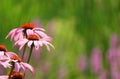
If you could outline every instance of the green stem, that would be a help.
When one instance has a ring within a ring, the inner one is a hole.
[[[23,61],[25,53],[27,44],[26,43],[23,49],[23,53],[21,57]],[[20,68],[19,73],[21,70]]]
[[[8,79],[11,79],[11,76],[14,69],[14,62],[12,62],[12,66]]]
[[[33,43],[31,46],[31,47],[29,55],[27,62],[28,64],[30,61],[30,60],[32,53],[34,45]]]
[[[30,50],[29,56],[27,62],[28,64],[30,61],[30,60],[32,53],[34,45],[35,44],[32,44]],[[25,77],[25,72],[24,74],[24,79]]]
[[[25,44],[25,48],[24,46],[22,57],[21,56],[22,60],[23,60],[26,48],[27,44]]]

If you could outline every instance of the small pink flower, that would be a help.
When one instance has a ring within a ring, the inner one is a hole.
[[[35,49],[36,50],[37,50],[44,45],[45,45],[49,52],[50,50],[49,45],[54,48],[54,46],[50,43],[48,41],[49,39],[47,37],[47,39],[43,37],[38,37],[40,36],[33,34],[35,35],[28,35],[27,38],[22,39],[17,41],[15,44],[15,45],[19,45],[21,47],[19,48],[20,50],[24,47],[22,46],[26,46],[24,45],[27,44],[29,48],[30,47],[33,45],[34,45]]]
[[[11,57],[11,61],[14,62],[15,70],[16,72],[20,72],[19,71],[21,67],[24,71],[25,73],[26,69],[29,69],[33,74],[34,72],[34,70],[32,66],[26,63],[22,62],[22,59],[16,55],[12,56]]]
[[[11,61],[10,57],[14,55],[17,55],[13,52],[0,52],[1,53],[3,54],[0,54],[0,63],[3,67],[7,68],[8,66],[10,68],[12,65],[8,62],[12,62]]]

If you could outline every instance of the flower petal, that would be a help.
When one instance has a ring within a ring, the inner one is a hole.
[[[17,29],[16,27],[15,29],[11,30],[7,36],[5,37],[8,38],[10,37],[11,39],[12,40],[14,36]]]
[[[44,37],[48,37],[47,34],[43,33],[45,32],[39,31],[35,31],[35,34],[36,32],[39,36]]]
[[[0,56],[3,56],[5,52],[4,51],[0,51]]]
[[[34,41],[34,45],[36,50],[40,49],[39,48],[39,44],[38,41]]]
[[[13,52],[6,52],[5,54],[10,58],[15,55],[17,56],[17,54]]]
[[[43,41],[44,44],[48,50],[49,52],[50,50],[50,49],[48,45],[49,45],[53,48],[55,47],[50,43],[46,41]]]
[[[33,42],[34,41],[29,41],[28,43],[28,47],[32,47],[31,46]]]
[[[21,62],[21,63],[24,67],[28,69],[33,73],[34,73],[34,68],[30,65],[26,63]]]
[[[33,30],[29,29],[26,30],[27,35],[31,35],[34,34]]]
[[[42,48],[43,44],[42,41],[38,41],[39,44]]]
[[[10,69],[11,65],[10,63],[9,65],[9,61],[3,62],[0,61],[0,63],[3,67],[7,68],[8,66]]]
[[[20,64],[17,62],[15,62],[15,68],[16,72],[19,72],[20,68]]]
[[[45,29],[39,27],[38,29],[37,27],[33,29],[34,31],[37,30],[41,31],[45,31]]]

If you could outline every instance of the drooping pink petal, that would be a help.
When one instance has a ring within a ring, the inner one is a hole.
[[[41,38],[44,40],[48,41],[48,42],[52,41],[52,38],[48,36],[48,37]]]
[[[33,73],[34,73],[34,70],[32,66],[26,63],[21,62],[21,63],[24,67],[28,69]]]
[[[21,62],[20,65],[24,72],[25,74],[26,70],[26,66],[25,68],[23,64],[22,63],[24,62]]]
[[[20,33],[16,34],[15,33],[14,40],[15,42],[21,39],[23,39],[23,35],[21,31]]]
[[[20,51],[23,47],[24,45],[25,47],[25,44],[29,41],[27,39],[23,39],[21,40],[20,40],[16,42],[15,41],[15,45],[21,46],[19,48]]]
[[[29,41],[28,43],[28,47],[32,47],[31,46],[33,42],[34,41]]]
[[[34,45],[36,50],[40,49],[39,48],[39,44],[38,41],[34,41]]]
[[[16,33],[20,33],[23,32],[24,29],[22,28],[17,28]]]
[[[13,52],[6,52],[5,54],[10,58],[15,55],[17,56],[17,54]]]
[[[38,41],[39,44],[42,48],[43,44],[41,41]]]
[[[20,50],[26,45],[24,44],[20,46],[19,49]]]
[[[39,31],[35,31],[35,34],[36,32],[39,36],[44,37],[48,37],[47,34],[43,33],[45,32]]]
[[[51,46],[51,47],[55,49],[55,48],[51,43],[47,42],[47,44]]]
[[[14,44],[22,45],[24,44],[29,40],[26,39],[22,39],[18,41]]]
[[[20,64],[17,62],[15,62],[14,66],[15,64],[15,68],[16,72],[19,72],[20,68]]]
[[[1,62],[0,60],[0,64],[5,68],[9,67],[10,69],[11,65],[10,63],[9,65],[9,61]]]
[[[7,38],[11,37],[11,41],[12,40],[15,34],[15,31],[18,29],[16,28],[12,30],[11,30],[7,36],[5,37]]]
[[[6,61],[10,59],[9,57],[5,56],[0,56],[0,61]]]

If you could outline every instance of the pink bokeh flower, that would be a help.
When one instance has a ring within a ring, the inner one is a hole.
[[[15,45],[19,45],[21,47],[19,48],[20,50],[24,47],[22,46],[25,46],[26,43],[28,47],[31,47],[32,45],[36,48],[34,49],[37,50],[44,45],[45,45],[49,52],[50,50],[49,46],[53,47],[54,49],[54,47],[51,43],[50,44],[48,40],[50,39],[47,38],[37,36],[39,35],[34,34],[35,35],[28,35],[27,38],[22,39],[17,41],[15,44]]]
[[[91,64],[93,72],[96,72],[94,73],[99,74],[101,72],[102,68],[102,57],[101,52],[99,48],[95,48],[92,50],[91,59]]]

